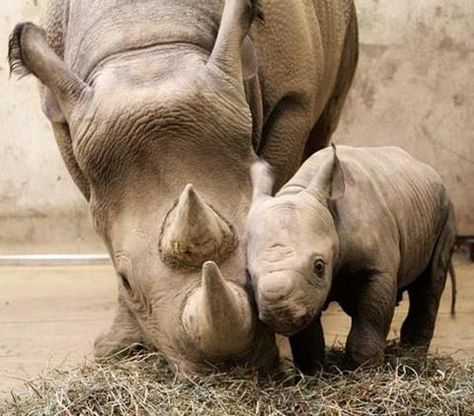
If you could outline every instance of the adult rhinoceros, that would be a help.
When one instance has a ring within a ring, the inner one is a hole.
[[[246,285],[244,224],[251,196],[250,167],[259,155],[273,166],[279,186],[295,173],[305,155],[326,144],[339,119],[340,111],[353,76],[357,58],[357,23],[351,0],[253,0],[49,0],[42,29],[30,23],[17,24],[10,39],[10,61],[13,72],[32,73],[41,81],[43,110],[51,122],[63,158],[76,183],[88,201],[95,228],[106,243],[119,277],[119,308],[110,332],[96,340],[96,354],[103,357],[133,342],[142,342],[163,352],[173,364],[189,372],[200,372],[215,365],[241,363],[261,368],[271,366],[277,354],[273,335],[258,323]],[[250,27],[255,17],[260,21]]]

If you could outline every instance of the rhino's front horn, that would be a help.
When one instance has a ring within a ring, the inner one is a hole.
[[[160,242],[160,248],[163,259],[166,263],[179,267],[201,267],[205,260],[222,261],[234,250],[237,240],[233,227],[212,208],[202,201],[192,185],[187,184],[177,203],[170,212],[164,222]]]
[[[238,354],[247,350],[251,343],[253,327],[253,315],[247,294],[243,289],[225,280],[215,262],[208,261],[203,265],[202,274],[202,284],[189,298],[183,312],[182,321],[184,329],[195,345],[202,351],[213,355],[226,356]]]

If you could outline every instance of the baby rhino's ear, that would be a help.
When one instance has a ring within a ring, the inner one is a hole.
[[[259,160],[252,165],[251,170],[251,178],[253,190],[252,204],[261,198],[267,197],[271,197],[272,193],[272,189],[274,184],[274,179],[272,174],[270,165],[266,162],[262,160]]]
[[[330,200],[336,200],[342,197],[345,191],[345,184],[344,175],[341,164],[336,151],[336,146],[332,143],[333,153],[333,157],[325,163],[317,173],[309,185],[308,190],[311,193],[322,202],[324,203]]]

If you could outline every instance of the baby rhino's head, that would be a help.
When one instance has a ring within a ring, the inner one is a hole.
[[[278,333],[288,336],[300,331],[317,315],[321,312],[329,293],[332,281],[334,264],[338,254],[339,242],[333,219],[327,205],[328,200],[340,197],[344,191],[344,183],[337,159],[331,160],[321,168],[307,188],[284,190],[274,197],[270,196],[273,182],[267,166],[261,161],[252,168],[252,178],[254,189],[254,197],[248,220],[248,267],[256,297],[260,319]]]

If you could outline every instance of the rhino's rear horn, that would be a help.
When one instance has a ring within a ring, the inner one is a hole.
[[[225,280],[218,267],[214,262],[206,262],[202,269],[202,284],[189,298],[183,313],[182,322],[187,334],[200,349],[208,353],[220,355],[229,355],[241,353],[248,347],[251,341],[253,327],[251,306],[246,292],[241,288]]]
[[[168,215],[163,224],[160,241],[160,249],[164,262],[179,267],[187,267],[200,268],[207,259],[219,262],[225,259],[235,248],[237,240],[233,227],[211,207],[202,201],[192,185],[188,184],[185,188],[178,201]]]

